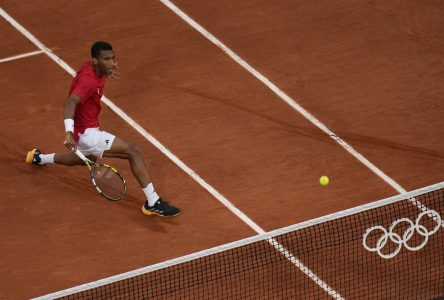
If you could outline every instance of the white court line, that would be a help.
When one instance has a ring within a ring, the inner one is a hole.
[[[107,98],[103,96],[102,101],[109,106],[112,110],[140,133],[163,153],[168,157],[185,172],[190,176],[232,212],[259,234],[265,234],[264,230],[241,211],[235,207],[232,203],[195,173],[192,169],[187,166],[164,146],[156,139],[119,108],[113,102]],[[343,299],[341,295],[320,279],[317,275],[304,265],[281,245],[273,239],[268,239],[269,243],[289,260],[305,274],[331,296],[336,299]],[[61,59],[16,21],[0,7],[0,15],[33,43],[53,60],[69,73],[75,77],[75,71],[65,62]]]
[[[0,58],[0,63],[2,63],[19,59],[23,58],[37,55],[45,53],[41,50],[37,50],[39,51],[34,51],[13,56],[1,59]]]
[[[280,89],[267,78],[255,69],[218,39],[176,6],[170,0],[159,0],[183,20],[200,33],[211,42],[219,48],[241,66],[264,84],[285,102],[307,119],[309,121],[325,133],[359,161],[367,167],[374,173],[401,194],[408,192],[400,185],[362,155],[346,142],[329,129],[321,122]],[[419,201],[414,198],[408,200],[422,211],[428,210],[428,208]],[[444,228],[444,221],[441,226]]]
[[[199,32],[212,43],[218,47],[240,65],[259,80],[271,90],[280,98],[297,111],[313,124],[329,136],[339,144],[353,156],[366,166],[378,176],[400,193],[404,193],[408,192],[381,170],[359,153],[350,145],[330,130],[321,122],[297,103],[290,97],[280,89],[267,78],[255,69],[218,39],[213,35],[192,19],[169,0],[159,0],[192,27]]]

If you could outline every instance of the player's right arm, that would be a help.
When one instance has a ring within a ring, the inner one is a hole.
[[[66,135],[64,145],[70,150],[74,150],[76,145],[76,142],[74,136],[74,118],[77,105],[80,103],[80,97],[73,93],[72,93],[65,102],[64,107],[64,119]]]

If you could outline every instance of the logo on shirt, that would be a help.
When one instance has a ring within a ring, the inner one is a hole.
[[[109,140],[107,140],[109,139],[105,140],[105,143],[108,145],[109,144]]]

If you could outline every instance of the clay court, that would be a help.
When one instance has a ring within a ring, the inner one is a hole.
[[[418,1],[264,1],[174,1],[175,9],[167,6],[168,1],[2,1],[0,24],[0,89],[2,106],[0,122],[1,200],[0,299],[26,299],[40,296],[194,253],[438,183],[444,180],[444,84],[444,2],[436,0]],[[104,93],[107,99],[102,105],[101,128],[136,144],[141,148],[158,193],[182,209],[184,213],[174,218],[147,217],[139,210],[145,199],[126,161],[108,158],[107,163],[116,167],[129,184],[126,198],[116,202],[105,200],[92,188],[86,168],[51,165],[39,168],[25,163],[26,151],[36,147],[46,153],[64,151],[63,107],[72,78],[66,68],[77,69],[90,58],[89,48],[96,39],[112,43],[119,62],[121,77],[117,80],[108,79]],[[331,179],[325,188],[318,183],[323,174]],[[444,245],[442,228],[437,234],[440,245]],[[189,20],[196,22],[204,32],[197,30]],[[6,15],[23,27],[12,24]],[[345,287],[331,286],[338,292]],[[319,288],[311,282],[308,289]]]

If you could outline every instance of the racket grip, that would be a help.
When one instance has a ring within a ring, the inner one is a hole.
[[[81,153],[77,148],[75,152],[75,153],[78,157],[84,161],[85,161],[89,160],[82,154],[84,153]]]

